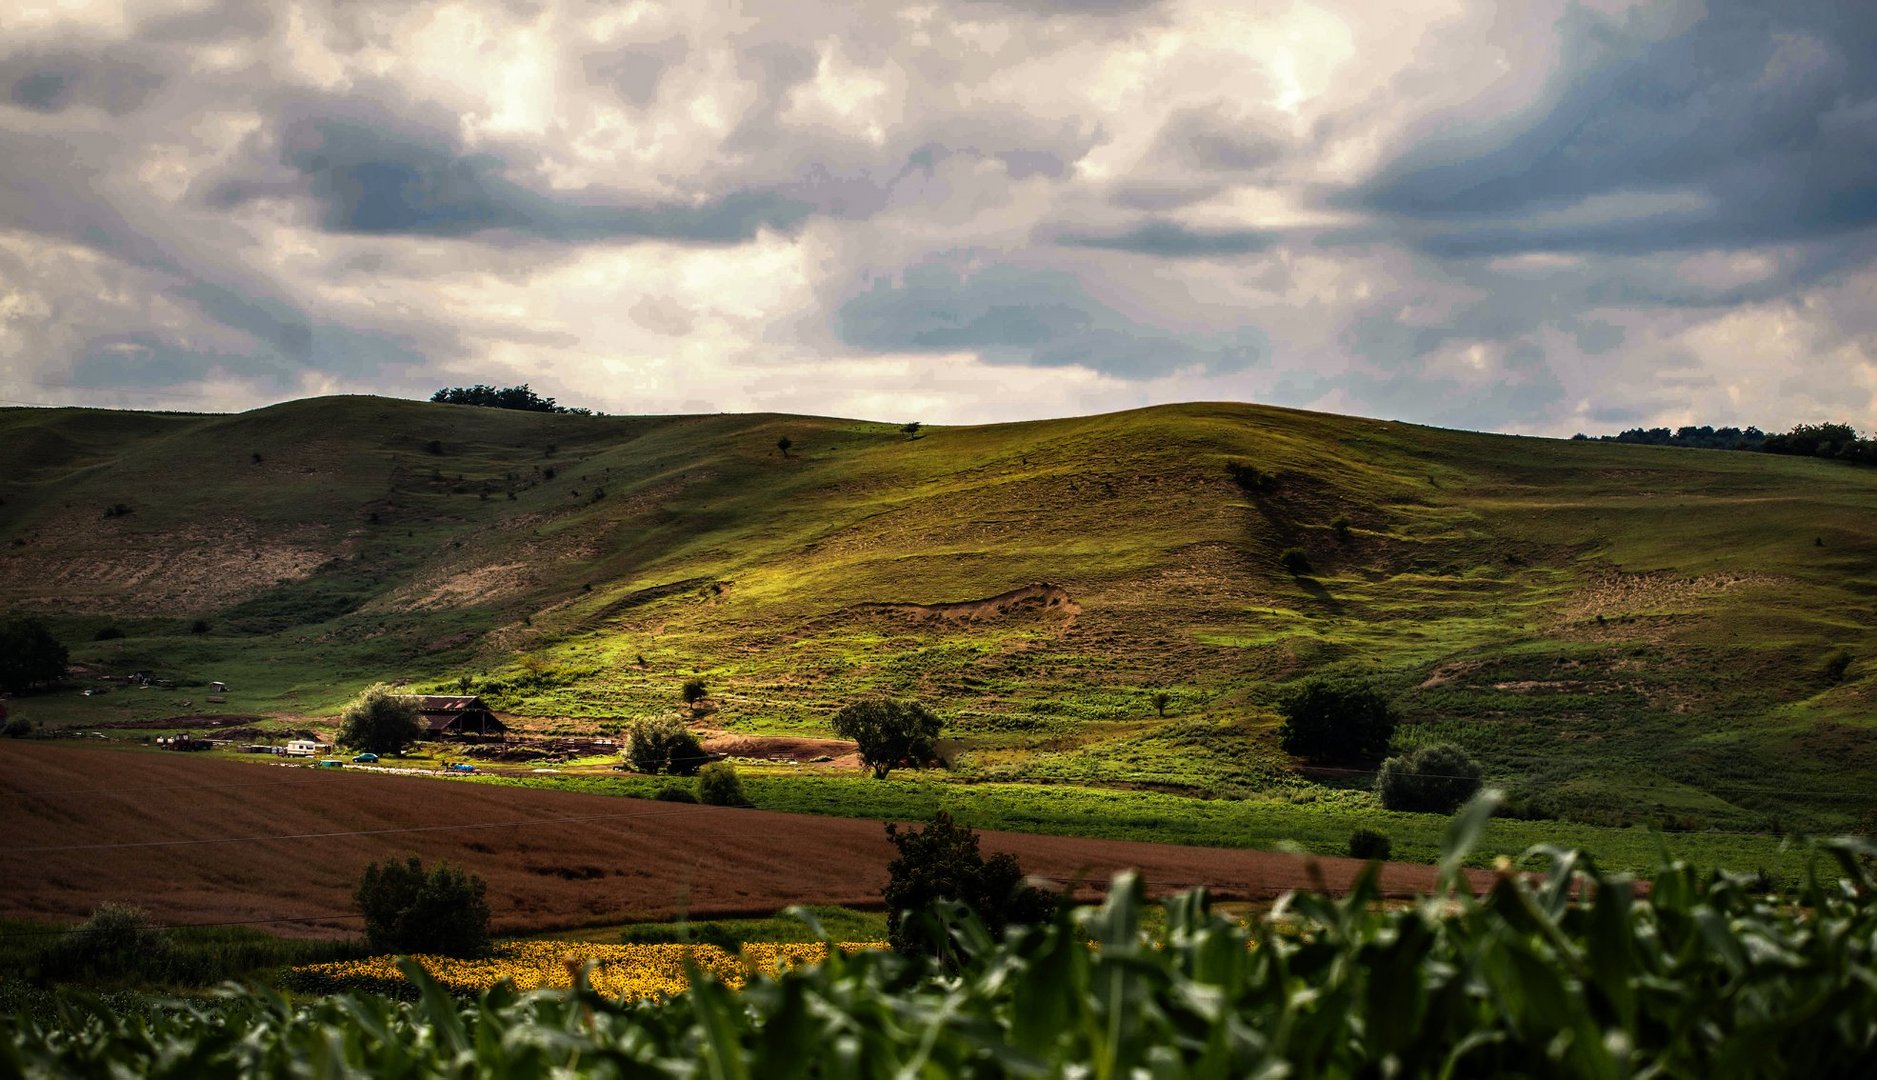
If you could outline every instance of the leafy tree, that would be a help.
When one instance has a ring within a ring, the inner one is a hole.
[[[1450,813],[1471,798],[1481,788],[1481,769],[1461,748],[1443,743],[1417,749],[1406,755],[1388,758],[1376,779],[1383,806],[1391,810],[1442,813]]]
[[[674,775],[689,776],[695,774],[708,759],[695,737],[681,722],[669,717],[635,719],[626,728],[625,757],[635,771],[651,775],[667,773]]]
[[[468,387],[441,388],[431,398],[431,402],[499,408],[513,410],[576,415],[592,415],[588,409],[564,407],[556,404],[555,399],[541,397],[525,383],[518,386],[501,388],[480,384]]]
[[[69,657],[67,648],[54,637],[43,621],[34,617],[15,615],[0,621],[0,690],[16,693],[59,683],[64,677]]]
[[[922,427],[922,423],[914,421],[905,424],[900,428],[901,432],[907,436],[909,440],[914,439],[918,437]]]
[[[383,866],[368,863],[353,899],[363,915],[368,946],[375,951],[472,957],[486,955],[490,948],[490,910],[485,900],[486,884],[480,877],[442,864],[427,873],[417,856],[402,863],[388,859]]]
[[[963,903],[973,909],[993,936],[1001,937],[1009,926],[1041,924],[1053,919],[1058,901],[1055,895],[1027,884],[1022,870],[1014,855],[999,852],[986,859],[979,850],[979,838],[970,828],[954,821],[949,814],[941,810],[923,830],[902,830],[888,822],[885,833],[899,854],[888,866],[889,881],[882,894],[888,913],[888,938],[895,950],[944,955],[949,951],[941,930],[929,912],[936,902],[947,900]]]
[[[369,687],[350,702],[342,712],[338,743],[363,751],[399,754],[422,734],[417,703],[410,698],[396,693],[389,684],[379,683]]]
[[[1376,760],[1385,755],[1399,719],[1383,695],[1365,686],[1310,679],[1284,697],[1277,706],[1284,720],[1279,729],[1280,747],[1286,752],[1303,758],[1311,764],[1330,765]]]
[[[776,445],[778,449],[785,458],[790,457],[790,451],[793,445],[792,441],[788,436],[784,436],[778,439]]]
[[[849,704],[835,715],[831,724],[838,735],[856,742],[862,760],[878,779],[884,779],[895,767],[920,767],[936,761],[935,742],[944,723],[939,717],[917,702],[888,699],[871,699]]]
[[[50,984],[89,979],[127,979],[154,971],[168,957],[174,945],[165,931],[153,925],[147,914],[140,908],[107,901],[96,906],[89,918],[74,931],[61,936],[40,952],[35,965],[37,978]]]
[[[704,765],[698,772],[696,780],[697,801],[707,805],[745,807],[752,805],[746,796],[735,768],[729,762],[719,761]]]
[[[707,687],[703,681],[695,679],[684,682],[681,691],[682,700],[688,705],[694,705],[707,695]]]
[[[1171,702],[1171,695],[1165,691],[1158,691],[1153,694],[1152,703],[1156,709],[1159,716],[1164,717],[1168,706]]]
[[[1368,828],[1357,828],[1349,837],[1348,851],[1351,858],[1387,861],[1392,855],[1392,842],[1386,834]]]

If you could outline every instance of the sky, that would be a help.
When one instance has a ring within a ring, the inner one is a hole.
[[[1841,422],[1877,429],[1877,3],[1449,0],[1251,2],[978,0],[914,3],[285,2],[9,0],[0,14],[0,401],[222,411],[335,392],[424,397],[446,385],[526,383],[563,403],[613,413],[779,411],[944,424],[1069,416],[1179,400],[1251,401],[1471,429],[1558,435],[1660,425]]]

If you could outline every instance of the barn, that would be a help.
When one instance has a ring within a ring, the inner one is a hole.
[[[505,736],[508,729],[477,696],[411,695],[410,699],[416,702],[427,739],[454,738],[480,739]]]

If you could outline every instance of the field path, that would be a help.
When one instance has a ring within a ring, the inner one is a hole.
[[[484,876],[499,933],[669,917],[687,909],[694,918],[770,913],[793,902],[877,907],[892,852],[879,822],[689,805],[444,780],[250,764],[187,755],[8,741],[0,749],[0,895],[0,916],[66,921],[81,918],[102,900],[135,903],[164,923],[254,920],[283,935],[328,935],[356,930],[352,912],[351,893],[366,862],[411,855],[450,862]],[[1138,868],[1157,894],[1207,884],[1222,899],[1262,899],[1314,884],[1344,890],[1361,867],[1355,860],[1135,842],[983,832],[984,850],[1013,852],[1030,873],[1055,879],[1105,882],[1116,870]],[[1383,880],[1391,894],[1424,891],[1435,882],[1431,866],[1390,863]]]

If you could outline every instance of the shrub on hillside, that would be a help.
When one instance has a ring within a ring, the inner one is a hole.
[[[99,642],[126,638],[126,632],[116,625],[108,625],[96,631],[92,639]]]
[[[693,679],[685,682],[681,689],[681,696],[686,705],[694,705],[707,696],[707,688],[704,682],[698,679]]]
[[[695,804],[699,801],[696,795],[689,789],[675,785],[662,788],[653,795],[653,800],[666,802],[690,804]]]
[[[1336,765],[1376,760],[1385,755],[1399,719],[1387,700],[1378,691],[1359,685],[1311,678],[1281,699],[1277,708],[1284,719],[1279,729],[1280,748],[1315,765]]]
[[[1479,791],[1481,784],[1481,769],[1461,748],[1446,744],[1438,744],[1417,749],[1406,755],[1388,758],[1376,779],[1383,806],[1391,810],[1442,813],[1452,812]]]
[[[707,805],[741,807],[752,805],[746,796],[736,769],[728,762],[719,761],[705,765],[698,772],[696,782],[697,801]]]
[[[1302,577],[1311,573],[1312,567],[1307,555],[1301,548],[1291,547],[1283,550],[1280,556],[1280,563],[1283,569],[1294,576]]]
[[[64,679],[69,653],[39,618],[24,616],[11,616],[0,622],[0,691],[15,693],[55,684]]]
[[[353,898],[364,918],[368,946],[375,952],[417,953],[465,957],[486,956],[490,947],[490,910],[486,902],[486,883],[479,877],[443,864],[426,873],[419,859],[411,856],[404,864],[388,859],[383,866],[368,863]]]
[[[888,822],[885,833],[899,854],[888,866],[889,881],[882,894],[888,913],[888,937],[895,950],[949,956],[952,948],[932,908],[941,901],[955,901],[971,908],[995,940],[1013,925],[1046,923],[1054,917],[1058,901],[1055,895],[1028,884],[1016,857],[1006,852],[983,858],[976,833],[941,810],[923,830],[902,830]]]
[[[651,775],[665,774],[693,776],[708,759],[694,735],[678,720],[667,717],[634,719],[625,729],[626,742],[624,756],[635,771]]]
[[[1854,660],[1854,656],[1848,650],[1840,649],[1828,654],[1820,668],[1828,684],[1835,685],[1842,682]]]
[[[1266,472],[1255,466],[1245,462],[1230,462],[1227,467],[1234,482],[1248,495],[1258,495],[1270,492],[1276,487],[1277,480],[1275,476]]]
[[[24,717],[15,716],[4,720],[4,724],[0,726],[0,734],[8,738],[24,738],[30,735],[32,730],[32,722]]]
[[[935,743],[944,722],[921,703],[889,699],[871,699],[849,704],[833,717],[832,728],[842,737],[856,742],[861,759],[878,779],[884,779],[895,767],[920,767],[936,762]]]
[[[1387,835],[1378,831],[1360,827],[1351,834],[1348,845],[1348,854],[1353,858],[1368,860],[1386,861],[1392,856],[1392,841]]]
[[[342,710],[338,741],[341,745],[378,754],[402,754],[405,748],[422,734],[417,705],[410,697],[398,694],[389,684],[377,683],[364,690]]]

